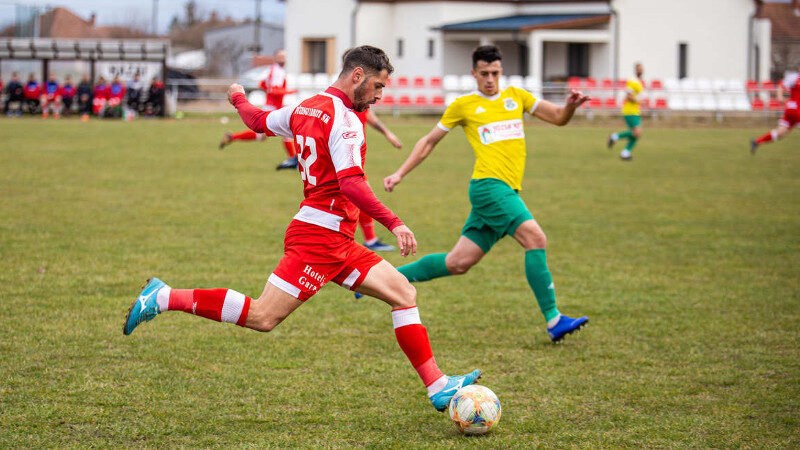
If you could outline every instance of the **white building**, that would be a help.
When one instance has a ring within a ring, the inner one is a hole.
[[[394,63],[396,76],[427,77],[467,73],[471,67],[471,51],[480,44],[494,43],[503,50],[505,75],[531,76],[540,82],[565,79],[571,76],[618,79],[630,76],[634,62],[642,61],[648,78],[665,79],[695,78],[714,79],[766,79],[770,73],[770,20],[755,18],[760,0],[519,0],[514,1],[488,0],[419,1],[411,0],[286,0],[285,41],[288,71],[294,73],[336,73],[342,52],[353,45],[370,44],[385,49]]]

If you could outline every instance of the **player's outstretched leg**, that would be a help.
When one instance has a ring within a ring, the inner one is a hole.
[[[293,141],[287,138],[283,140],[283,144],[285,148],[288,157],[276,167],[276,170],[289,169],[296,169],[298,166],[297,149]]]
[[[447,376],[439,368],[433,355],[426,328],[421,323],[418,307],[416,305],[416,290],[397,270],[384,260],[372,267],[362,284],[357,289],[360,293],[372,296],[384,301],[392,307],[391,315],[397,341],[400,347],[405,354],[425,385],[431,402],[436,410],[441,411],[446,410],[451,399],[459,388],[473,383],[481,376],[481,370],[475,370],[465,375]]]
[[[375,232],[374,220],[367,214],[360,212],[359,219],[359,225],[364,236],[364,246],[373,251],[394,251],[395,247],[381,241],[377,236]]]
[[[559,342],[567,335],[577,331],[589,322],[587,317],[571,318],[560,313],[556,305],[555,288],[552,276],[547,266],[545,245],[546,241],[545,235],[535,220],[531,219],[522,223],[514,232],[514,238],[526,249],[524,261],[526,278],[532,290],[547,324],[548,335],[553,342]]]
[[[784,137],[788,133],[789,128],[781,123],[777,128],[772,130],[757,138],[751,140],[750,152],[754,155],[760,145],[777,141]]]
[[[157,278],[148,279],[140,293],[129,309],[124,322],[123,333],[128,336],[140,324],[151,320],[161,313],[168,311],[181,311],[221,322],[234,323],[241,326],[245,326],[250,308],[251,298],[231,289],[173,289]]]
[[[219,150],[223,150],[226,146],[230,145],[233,141],[233,134],[229,132],[226,132],[219,144]]]

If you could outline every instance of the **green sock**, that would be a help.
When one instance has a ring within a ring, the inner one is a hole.
[[[626,131],[618,133],[617,134],[617,138],[620,139],[629,139],[633,137],[633,135],[631,131]]]
[[[554,287],[551,274],[547,267],[545,249],[534,249],[525,251],[525,271],[527,280],[534,294],[546,321],[549,321],[560,314],[556,306],[556,301]]]
[[[631,136],[632,137],[628,138],[628,143],[626,147],[626,148],[628,151],[632,151],[638,140],[638,138]]]
[[[410,282],[426,281],[437,278],[451,275],[446,266],[445,261],[446,253],[441,253],[437,254],[430,254],[423,257],[417,261],[397,268],[399,272],[405,276]]]

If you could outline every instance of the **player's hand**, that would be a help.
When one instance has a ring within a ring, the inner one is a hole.
[[[399,174],[395,173],[384,178],[384,187],[387,192],[392,192],[395,186],[401,182],[402,178]]]
[[[585,95],[579,91],[571,90],[567,98],[566,105],[569,107],[576,109],[591,98],[587,95]]]
[[[245,94],[245,92],[244,87],[240,85],[235,83],[230,85],[227,91],[227,95],[228,101],[232,103],[232,97],[236,92],[240,93]]]
[[[397,243],[401,256],[416,255],[417,243],[413,232],[405,225],[399,225],[390,231],[397,237]]]
[[[396,148],[401,149],[403,145],[401,140],[393,133],[392,132],[387,130],[385,134],[386,139]]]

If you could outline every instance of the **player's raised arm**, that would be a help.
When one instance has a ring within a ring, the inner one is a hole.
[[[403,145],[401,140],[387,127],[380,120],[371,109],[367,111],[367,123],[380,133],[397,149],[401,149]]]
[[[289,125],[289,120],[292,108],[285,107],[275,111],[265,111],[251,104],[246,98],[244,88],[238,84],[232,84],[228,89],[227,94],[229,102],[235,107],[242,120],[246,126],[257,133],[263,133],[269,136],[276,136],[293,137]]]
[[[437,144],[448,132],[437,125],[429,133],[418,140],[409,156],[406,160],[396,172],[384,178],[384,187],[386,191],[391,192],[397,184],[401,182],[402,178],[420,164],[432,151]]]
[[[555,125],[560,126],[566,125],[571,119],[576,109],[586,102],[590,97],[572,89],[566,100],[566,104],[560,107],[546,100],[540,100],[536,108],[533,112],[534,116],[542,120]]]

